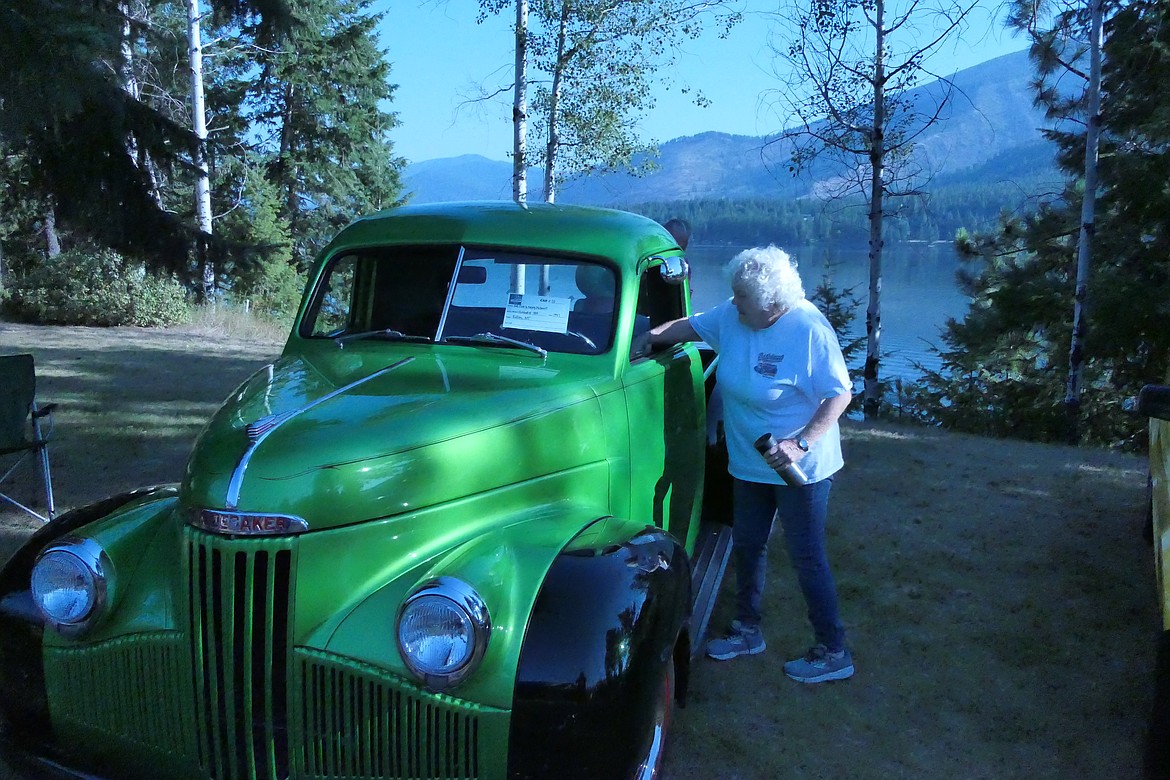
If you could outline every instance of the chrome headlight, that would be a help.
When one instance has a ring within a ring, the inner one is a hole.
[[[491,625],[486,604],[470,585],[450,577],[441,577],[427,583],[405,600],[399,612],[396,631],[398,647],[407,666],[427,687],[435,690],[449,688],[464,680],[476,667],[486,651]]]
[[[68,636],[75,636],[85,631],[104,611],[108,592],[110,569],[109,559],[99,544],[91,539],[62,538],[40,553],[31,573],[31,591],[34,603],[47,622],[59,632]]]

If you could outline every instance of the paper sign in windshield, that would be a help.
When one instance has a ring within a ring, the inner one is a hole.
[[[566,333],[571,302],[571,298],[551,297],[510,293],[502,324],[504,328],[511,328],[558,333]]]

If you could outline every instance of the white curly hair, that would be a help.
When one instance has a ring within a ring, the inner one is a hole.
[[[724,271],[733,291],[753,302],[762,310],[789,309],[805,298],[803,286],[797,270],[797,264],[786,252],[773,245],[745,250],[733,257]]]

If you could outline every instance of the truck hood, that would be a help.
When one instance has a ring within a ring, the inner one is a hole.
[[[198,438],[187,466],[181,496],[187,508],[292,516],[314,530],[393,515],[605,459],[599,393],[606,377],[583,375],[579,362],[560,370],[526,354],[500,354],[460,348],[457,353],[382,350],[339,349],[323,356],[287,355],[249,379],[229,398]]]

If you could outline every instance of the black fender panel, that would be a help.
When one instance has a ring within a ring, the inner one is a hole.
[[[32,569],[38,555],[49,543],[82,527],[107,516],[131,502],[147,498],[156,498],[178,493],[174,487],[153,487],[122,493],[64,513],[40,528],[25,542],[0,570],[0,721],[4,722],[6,740],[12,743],[44,743],[51,733],[45,690],[42,654],[43,620],[34,607],[29,589]]]
[[[82,527],[107,516],[131,502],[152,498],[160,498],[178,494],[177,486],[166,485],[138,489],[114,495],[81,507],[76,508],[58,516],[37,530],[12,556],[0,570],[0,599],[11,592],[28,587],[28,580],[35,560],[40,551],[51,542]]]
[[[509,748],[510,778],[629,778],[643,756],[655,703],[680,638],[685,642],[690,609],[690,565],[681,544],[661,529],[650,528],[625,542],[598,549],[573,549],[558,556],[546,577],[527,627],[516,679]]]

